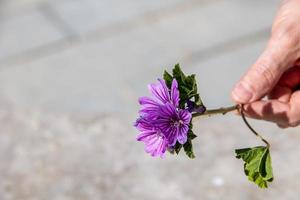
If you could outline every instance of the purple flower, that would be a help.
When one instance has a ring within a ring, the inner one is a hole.
[[[177,141],[183,145],[187,140],[187,135],[189,128],[189,124],[192,117],[191,113],[186,110],[178,108],[180,99],[179,100],[179,95],[178,84],[175,78],[172,82],[171,89],[168,88],[164,80],[160,79],[157,84],[150,84],[149,89],[153,96],[154,97],[141,97],[139,101],[141,108],[139,112],[140,116],[136,123],[136,127],[140,132],[137,138],[138,141],[143,141],[146,146],[145,150],[153,156],[158,156],[162,157],[167,149],[175,145]]]
[[[172,104],[168,103],[164,105],[166,106],[162,106],[160,112],[160,117],[161,118],[157,119],[157,123],[160,128],[161,132],[163,132],[168,139],[170,146],[174,146],[175,145],[177,141],[181,144],[182,144],[186,143],[187,139],[187,133],[189,129],[189,124],[191,120],[191,113],[186,110],[182,110],[182,109],[177,110]]]
[[[143,116],[144,115],[154,114],[158,112],[161,106],[167,103],[171,103],[176,107],[178,107],[179,103],[179,97],[178,84],[175,78],[172,82],[171,91],[169,89],[166,84],[164,80],[160,79],[157,80],[160,81],[156,84],[150,84],[148,87],[149,91],[152,93],[153,97],[143,97],[139,98],[139,102],[142,107],[142,108],[139,113]]]
[[[202,105],[198,107],[197,108],[195,102],[188,100],[187,103],[188,111],[190,112],[203,113],[207,110],[206,109],[204,105]]]
[[[164,154],[168,147],[168,141],[165,136],[160,130],[159,128],[158,128],[148,120],[144,118],[139,118],[141,119],[138,119],[135,126],[140,132],[140,133],[137,138],[138,141],[141,141],[145,143],[145,151],[153,156],[159,156],[163,159]]]

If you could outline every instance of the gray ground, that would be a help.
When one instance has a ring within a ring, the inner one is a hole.
[[[263,132],[272,144],[272,151],[275,179],[268,190],[261,190],[247,181],[243,174],[241,161],[234,158],[233,149],[261,144],[247,129],[239,118],[233,115],[200,120],[196,123],[195,132],[199,135],[195,142],[196,160],[189,160],[182,154],[177,157],[168,155],[166,159],[154,159],[143,152],[143,145],[135,141],[136,131],[131,124],[137,116],[137,97],[147,94],[146,84],[153,81],[160,76],[164,67],[171,68],[174,63],[180,62],[186,72],[197,74],[202,96],[208,107],[218,107],[232,104],[230,97],[230,90],[241,75],[255,60],[265,45],[268,37],[272,19],[278,6],[278,0],[85,0],[0,0],[0,186],[0,199],[33,200],[103,199],[107,200],[182,199],[226,200],[299,199],[300,175],[299,161],[300,153],[300,137],[299,128],[284,130],[279,129],[273,124],[251,121],[258,130]]]

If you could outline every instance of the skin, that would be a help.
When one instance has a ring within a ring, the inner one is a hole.
[[[281,128],[294,127],[300,125],[300,0],[284,0],[281,5],[277,15],[273,23],[271,35],[267,46],[264,51],[258,59],[236,85],[232,92],[232,99],[238,104],[245,104],[245,114],[249,117],[256,119],[264,120],[274,122]]]

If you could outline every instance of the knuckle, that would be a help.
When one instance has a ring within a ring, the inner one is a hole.
[[[300,125],[300,117],[298,108],[294,105],[291,105],[290,108],[290,112],[287,113],[289,113],[287,117],[288,117],[288,121],[287,119],[289,127],[295,127],[299,125]]]
[[[282,37],[283,42],[282,43],[284,48],[290,49],[293,50],[298,44],[298,40],[296,36],[295,38],[295,33],[290,31],[289,31],[285,33],[287,34],[286,35],[283,39]]]
[[[274,85],[275,83],[276,78],[275,74],[271,68],[266,62],[262,60],[257,64],[255,69],[258,76],[261,77],[262,77],[263,80],[256,80],[259,81],[264,81],[266,86],[270,87]]]
[[[285,129],[289,127],[288,125],[284,124],[277,124],[278,127],[282,129]]]
[[[292,127],[296,127],[300,124],[298,123],[290,123],[289,126]]]
[[[300,124],[300,120],[289,120],[288,124],[290,128],[291,127],[296,127]]]
[[[288,118],[287,122],[289,127],[295,127],[299,125],[300,124],[300,120],[299,117],[292,116],[288,116]]]
[[[281,46],[287,48],[292,48],[298,45],[299,39],[297,32],[298,32],[296,28],[295,30],[295,26],[294,23],[287,23],[287,21],[283,19],[281,23],[277,24],[277,26],[273,27],[272,32],[272,37],[275,43],[276,41],[277,45],[280,40],[280,42]]]

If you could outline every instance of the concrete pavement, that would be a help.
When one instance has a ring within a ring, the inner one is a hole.
[[[136,130],[131,126],[137,114],[137,97],[147,94],[146,85],[160,76],[166,66],[169,70],[175,63],[180,62],[187,73],[196,73],[201,93],[207,106],[212,108],[232,104],[229,94],[234,84],[245,71],[255,60],[266,44],[272,20],[275,14],[279,1],[275,0],[259,1],[233,0],[168,0],[162,1],[120,0],[23,0],[1,0],[0,5],[0,159],[0,199],[49,199],[54,200],[83,199],[147,199],[210,199],[214,200],[267,199],[298,199],[298,192],[300,172],[299,167],[300,139],[299,128],[282,130],[269,123],[250,121],[271,141],[275,180],[270,189],[262,191],[247,181],[243,173],[241,161],[234,158],[233,150],[236,148],[259,145],[259,141],[250,133],[239,118],[231,115],[200,120],[196,125],[195,132],[199,135],[195,142],[196,159],[191,161],[183,155],[176,157],[170,155],[164,160],[151,158],[143,152],[143,145],[135,141]]]

